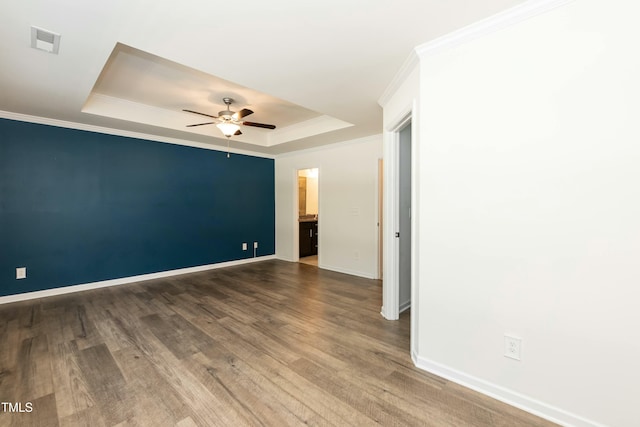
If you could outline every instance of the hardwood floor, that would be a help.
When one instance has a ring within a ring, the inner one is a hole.
[[[407,313],[398,322],[386,321],[380,316],[381,282],[325,271],[309,265],[276,261],[264,262],[0,306],[0,401],[32,405],[32,412],[9,412],[0,408],[0,426],[258,426],[309,425],[362,426],[380,424],[387,426],[549,426],[553,424],[415,368],[409,356],[409,318]]]
[[[299,257],[299,262],[302,263],[310,265],[318,266],[318,255],[311,255],[313,256],[308,256],[300,258]]]

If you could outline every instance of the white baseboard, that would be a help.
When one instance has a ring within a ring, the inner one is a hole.
[[[394,317],[385,311],[385,308],[386,307],[382,306],[380,314],[386,320],[392,321],[396,321],[399,319],[396,317]]]
[[[412,358],[416,367],[456,383],[530,413],[560,425],[575,427],[606,427],[598,423],[516,392],[465,373],[416,355],[412,352]]]
[[[3,304],[65,294],[125,284],[142,281],[179,275],[245,264],[261,261],[276,259],[275,255],[257,257],[231,261],[167,271],[127,277],[96,282],[43,290],[5,296],[0,297],[0,304]]]
[[[399,313],[401,313],[405,311],[410,308],[411,308],[411,300],[405,302],[400,304],[399,309]]]
[[[375,274],[365,273],[361,271],[349,270],[348,268],[334,267],[330,265],[322,264],[318,264],[318,268],[325,270],[330,270],[339,273],[347,274],[351,276],[355,276],[362,277],[368,279],[378,280]],[[294,259],[281,256],[276,257],[281,261],[294,262],[300,262],[300,259]]]
[[[340,273],[361,277],[369,279],[377,280],[378,279],[375,275],[357,271],[338,267],[331,266],[324,264],[320,265],[319,263],[318,268],[333,271]],[[279,256],[276,258],[283,261],[292,262],[299,262],[299,259],[297,260],[285,257]]]
[[[345,274],[361,277],[369,279],[375,279],[375,275],[357,271],[353,270],[346,269],[338,267],[330,266],[322,264],[324,265],[318,265],[319,268],[328,270]]]

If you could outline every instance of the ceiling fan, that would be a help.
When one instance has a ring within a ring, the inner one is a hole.
[[[245,108],[236,112],[230,110],[230,105],[235,101],[231,98],[225,97],[222,101],[226,104],[227,109],[219,112],[217,116],[186,109],[182,111],[209,117],[216,119],[216,121],[187,125],[187,127],[203,126],[204,125],[215,124],[227,138],[229,138],[234,135],[241,135],[240,125],[256,127],[268,129],[276,129],[275,125],[245,121],[241,119],[253,113],[253,111]]]

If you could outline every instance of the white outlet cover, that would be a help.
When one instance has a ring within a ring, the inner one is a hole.
[[[512,359],[520,361],[521,359],[522,339],[518,337],[508,335],[504,334],[504,356]]]
[[[248,247],[247,248],[247,243],[242,243],[242,250],[245,251],[246,251]]]
[[[20,267],[16,268],[16,279],[25,279],[26,277],[26,267]]]

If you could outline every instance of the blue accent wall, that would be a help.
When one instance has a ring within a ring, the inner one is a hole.
[[[230,159],[222,152],[30,123],[0,119],[0,296],[242,259],[253,256],[252,242],[259,242],[258,256],[275,254],[275,215],[274,160],[232,153]],[[27,279],[15,280],[15,267],[27,267]],[[249,242],[249,251],[242,251],[242,242]]]

